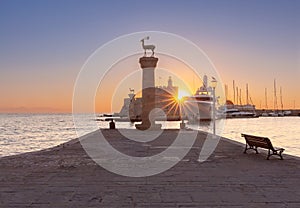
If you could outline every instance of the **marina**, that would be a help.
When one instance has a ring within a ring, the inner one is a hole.
[[[143,101],[143,94],[138,96],[135,93],[134,89],[129,88],[130,92],[128,98],[124,98],[123,105],[119,113],[113,113],[109,115],[118,121],[124,121],[139,122],[143,120],[142,118],[148,115],[151,110],[149,107],[147,115],[143,113],[143,106],[147,103],[146,107],[152,105],[152,109],[156,108],[161,110],[159,113],[156,109],[153,119],[158,121],[159,120],[173,121],[186,120],[191,123],[196,123],[200,121],[205,121],[228,118],[247,118],[270,117],[299,116],[300,112],[295,109],[284,109],[282,91],[282,87],[280,87],[280,105],[281,109],[279,110],[277,102],[277,92],[276,79],[274,79],[274,84],[273,109],[268,109],[267,88],[265,88],[265,108],[257,109],[252,100],[249,90],[249,85],[246,83],[245,98],[245,103],[243,100],[242,89],[237,86],[235,80],[233,80],[232,100],[229,99],[229,92],[228,85],[225,83],[225,104],[220,99],[221,95],[215,94],[215,87],[211,87],[213,83],[217,84],[217,80],[213,77],[210,79],[214,80],[209,83],[208,77],[205,73],[201,78],[201,86],[197,88],[194,94],[178,98],[178,92],[181,90],[179,86],[175,86],[170,75],[166,86],[155,86],[155,79],[154,68],[152,68],[153,72],[149,75],[149,70],[143,70],[143,74],[142,83],[148,83],[150,79],[152,83],[148,86],[144,86],[142,92],[148,95],[144,97],[153,97],[153,101]],[[142,59],[147,59],[146,50]],[[154,48],[152,56],[148,58],[154,58]],[[150,40],[148,36],[146,40]],[[153,88],[152,92],[150,88]]]

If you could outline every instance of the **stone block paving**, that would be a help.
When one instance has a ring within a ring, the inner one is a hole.
[[[270,207],[274,208],[291,207],[300,208],[300,159],[295,157],[284,155],[284,161],[274,157],[267,161],[265,152],[258,154],[243,154],[243,146],[224,138],[219,142],[216,151],[204,162],[198,162],[199,153],[207,135],[203,132],[199,132],[196,143],[185,158],[172,168],[160,174],[148,177],[138,178],[119,176],[104,169],[91,160],[85,152],[77,139],[50,149],[8,157],[0,158],[0,207],[112,207],[223,207]],[[169,145],[176,134],[177,130],[165,130],[163,136],[148,144],[139,146],[124,137],[116,130],[102,130],[106,137],[115,148],[122,150],[129,154],[144,155],[156,154]]]

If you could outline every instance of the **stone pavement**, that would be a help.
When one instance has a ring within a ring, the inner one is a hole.
[[[300,159],[284,154],[284,160],[279,160],[276,156],[267,161],[265,152],[258,154],[243,154],[243,146],[224,138],[222,138],[214,152],[207,161],[201,163],[197,161],[200,150],[206,137],[206,133],[200,131],[193,147],[186,157],[175,166],[167,171],[150,177],[135,178],[120,176],[107,171],[93,162],[85,152],[77,139],[56,147],[36,152],[1,158],[0,163],[0,207],[256,207],[300,207]],[[145,154],[156,154],[170,144],[177,130],[166,130],[161,137],[143,146],[126,139],[116,130],[103,130],[103,132],[114,147],[128,154],[141,156]]]

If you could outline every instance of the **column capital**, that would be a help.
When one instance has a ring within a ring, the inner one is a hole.
[[[142,69],[147,68],[155,68],[157,66],[158,58],[154,57],[141,57],[139,60],[139,62],[141,66]]]

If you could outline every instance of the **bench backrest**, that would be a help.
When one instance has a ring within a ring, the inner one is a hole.
[[[254,135],[241,134],[245,139],[247,143],[251,146],[261,147],[262,148],[274,150],[274,149],[270,140],[268,140],[270,139],[266,137],[252,136]]]

